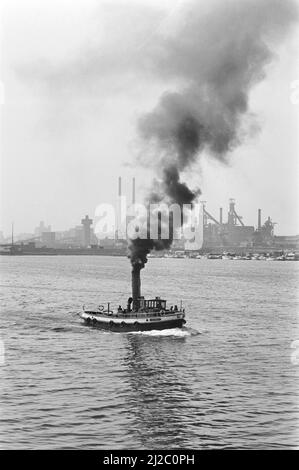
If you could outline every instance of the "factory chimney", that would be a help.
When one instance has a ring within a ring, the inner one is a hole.
[[[121,239],[120,229],[121,227],[121,207],[122,187],[122,179],[119,175],[118,182],[118,194],[116,210],[116,220],[115,235],[115,239],[117,240]]]
[[[261,228],[261,209],[258,209],[258,229],[260,232]]]
[[[135,177],[133,177],[132,180],[132,204],[134,205],[136,201],[135,188]]]
[[[221,225],[223,224],[223,210],[224,209],[220,208],[220,216],[219,220]]]
[[[141,288],[140,271],[143,265],[139,264],[134,264],[132,270],[132,290],[133,306],[133,310],[137,310],[139,305],[138,304],[138,300],[141,295]]]

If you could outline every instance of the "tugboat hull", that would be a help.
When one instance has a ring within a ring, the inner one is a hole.
[[[105,330],[116,332],[131,332],[142,331],[159,330],[175,328],[181,328],[186,322],[184,317],[185,315],[181,313],[174,315],[164,316],[153,318],[138,318],[134,317],[128,318],[111,318],[111,317],[91,312],[85,312],[79,315],[83,318],[86,325]]]

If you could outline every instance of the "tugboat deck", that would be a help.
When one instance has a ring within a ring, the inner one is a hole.
[[[183,326],[185,322],[185,310],[181,307],[173,306],[169,309],[166,308],[166,301],[159,298],[149,300],[145,300],[142,296],[134,301],[133,310],[131,307],[133,298],[129,298],[127,308],[123,310],[120,305],[117,311],[110,310],[110,303],[106,311],[102,305],[97,310],[85,309],[80,315],[83,320],[89,325],[104,329],[108,329],[112,331],[127,331],[158,329],[174,328]]]

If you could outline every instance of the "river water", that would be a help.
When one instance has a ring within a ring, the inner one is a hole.
[[[123,334],[104,332],[83,325],[78,314],[83,305],[97,305],[109,301],[117,305],[125,302],[130,292],[130,268],[128,260],[120,257],[56,256],[10,257],[1,257],[1,311],[0,336],[5,355],[1,358],[0,445],[1,449],[93,449],[252,448],[299,448],[299,369],[291,344],[298,339],[298,294],[299,262],[283,262],[179,259],[150,259],[142,274],[143,295],[147,297],[159,295],[173,304],[183,301],[187,314],[186,328],[156,332]]]

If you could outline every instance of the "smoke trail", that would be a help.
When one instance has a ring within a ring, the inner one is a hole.
[[[272,60],[275,55],[274,48],[287,34],[291,26],[298,18],[297,6],[294,0],[223,0],[215,2],[208,2],[209,6],[194,2],[187,8],[180,26],[166,38],[164,38],[154,57],[160,74],[180,85],[182,90],[163,94],[154,110],[140,118],[138,125],[139,136],[154,158],[153,165],[161,175],[159,181],[155,181],[147,202],[149,204],[159,200],[180,204],[191,203],[198,193],[190,190],[186,184],[180,181],[182,171],[188,170],[203,151],[211,157],[225,162],[230,152],[241,144],[244,132],[242,128],[244,118],[248,116],[248,105],[250,89],[265,77],[266,67]],[[172,237],[162,242],[153,240],[132,240],[129,247],[131,262],[145,264],[147,255],[151,249],[162,249],[171,245]],[[149,164],[147,156],[140,158],[140,163],[144,165]]]

